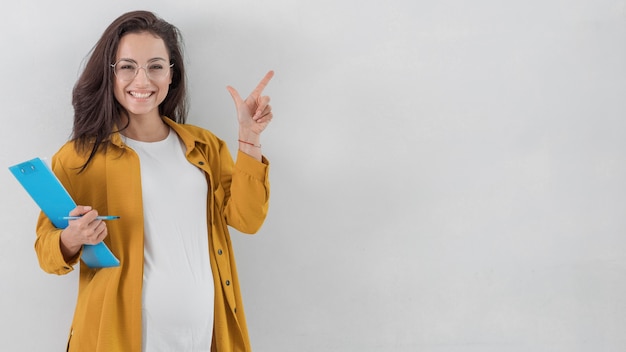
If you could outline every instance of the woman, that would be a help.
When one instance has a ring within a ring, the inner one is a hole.
[[[107,28],[95,47],[73,91],[74,120],[73,137],[52,158],[52,169],[79,206],[67,215],[80,217],[63,230],[56,228],[42,213],[39,217],[35,247],[41,267],[49,273],[68,274],[80,259],[82,246],[103,241],[120,261],[120,267],[95,269],[80,263],[79,292],[68,344],[68,351],[249,351],[250,346],[235,262],[227,225],[245,233],[255,233],[263,223],[267,212],[269,195],[268,162],[261,154],[260,135],[272,118],[269,98],[261,93],[274,74],[270,71],[245,101],[233,87],[227,87],[236,105],[239,125],[239,150],[234,163],[225,143],[206,130],[185,124],[186,110],[185,72],[178,29],[149,12],[139,11],[122,15]],[[100,214],[120,215],[120,220],[105,222],[96,218]]]

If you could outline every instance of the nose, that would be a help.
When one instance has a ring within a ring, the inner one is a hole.
[[[138,67],[137,70],[134,80],[138,80],[141,83],[149,83],[150,79],[148,75],[148,72],[146,68],[144,67]],[[140,70],[143,70],[144,74],[140,74]]]

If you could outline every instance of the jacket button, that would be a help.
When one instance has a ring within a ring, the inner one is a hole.
[[[204,165],[204,162],[203,161],[199,161],[198,164],[200,165]]]
[[[219,254],[217,255],[222,255],[223,253],[222,249],[218,249],[217,253]]]
[[[230,280],[226,280],[226,282],[225,282],[227,286],[230,286]]]

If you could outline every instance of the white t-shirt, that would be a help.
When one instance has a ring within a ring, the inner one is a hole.
[[[126,138],[126,144],[139,155],[140,163],[145,231],[143,289],[142,294],[143,352],[168,351],[210,351],[213,330],[214,286],[210,264],[207,219],[207,179],[202,171],[187,161],[184,146],[172,129],[165,140],[149,143]]]

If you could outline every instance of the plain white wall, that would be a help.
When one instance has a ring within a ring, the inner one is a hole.
[[[61,278],[40,271],[33,248],[36,207],[5,168],[32,157],[52,155],[69,137],[72,122],[71,91],[85,56],[111,21],[127,10],[150,9],[180,27],[185,37],[192,109],[189,122],[212,130],[236,149],[236,121],[233,104],[224,86],[231,84],[246,95],[269,68],[277,72],[266,92],[272,96],[275,119],[263,137],[264,151],[271,161],[272,197],[269,218],[257,237],[233,233],[252,341],[255,351],[534,351],[626,351],[626,121],[626,0],[439,1],[404,0],[134,1],[39,1],[4,3],[0,16],[2,126],[0,132],[0,237],[0,351],[63,351],[76,296],[77,272]]]

